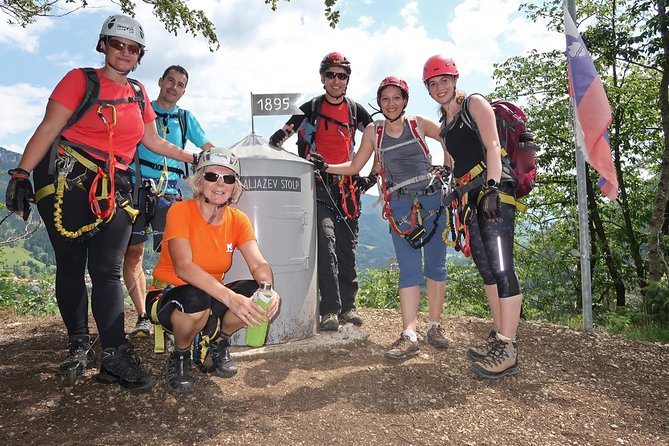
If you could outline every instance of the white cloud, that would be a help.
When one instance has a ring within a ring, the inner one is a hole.
[[[363,29],[367,29],[371,27],[371,26],[375,24],[375,20],[373,17],[367,16],[360,16],[357,21],[358,25],[359,28]]]
[[[48,18],[38,18],[35,23],[25,28],[16,25],[10,26],[6,23],[10,17],[5,13],[0,11],[0,22],[2,25],[0,28],[0,45],[5,46],[14,46],[28,53],[36,53],[39,49],[39,42],[42,35],[53,29],[53,22]]]
[[[489,78],[493,64],[539,43],[550,45],[543,25],[530,25],[516,13],[519,0],[501,0],[493,7],[478,0],[464,0],[452,9],[452,20],[445,22],[442,15],[425,17],[426,11],[435,11],[443,7],[443,0],[411,1],[399,12],[386,7],[386,1],[373,3],[372,13],[353,16],[354,3],[342,0],[337,5],[342,12],[342,21],[335,30],[330,28],[323,14],[323,1],[293,0],[289,3],[279,2],[278,11],[274,12],[261,0],[191,0],[189,7],[203,9],[215,25],[221,48],[211,53],[204,38],[180,32],[177,37],[170,35],[152,14],[150,6],[140,2],[137,7],[137,17],[145,28],[148,50],[142,64],[132,76],[144,82],[152,99],[157,95],[157,80],[168,65],[179,64],[189,70],[191,82],[180,105],[193,111],[211,138],[218,144],[231,143],[251,130],[250,93],[300,92],[310,97],[323,91],[317,71],[320,60],[328,51],[341,51],[351,60],[353,72],[348,94],[362,104],[375,103],[375,92],[380,80],[390,74],[402,75],[409,83],[412,95],[411,112],[435,117],[433,101],[422,90],[421,78],[424,61],[433,54],[441,53],[454,57],[465,78],[468,74]],[[14,101],[15,107],[3,107],[0,132],[6,138],[2,143],[8,146],[7,135],[19,135],[21,131],[34,130],[41,118],[46,100],[55,83],[46,88],[22,87],[19,94],[11,84],[20,80],[8,80],[0,88],[0,99],[5,104],[8,98]],[[61,43],[57,52],[44,56],[46,69],[98,64],[99,60],[89,43],[70,46],[67,52],[60,52],[72,38],[66,33],[45,29],[36,33],[32,26],[29,33],[36,36],[32,47],[40,48],[40,37]],[[111,8],[77,11],[77,15],[87,14],[94,35]],[[285,118],[255,117],[255,125],[266,138]],[[19,117],[8,116],[6,110],[21,110]],[[7,32],[5,28],[0,29],[0,45]],[[439,29],[429,34],[427,29]]]
[[[23,83],[6,86],[0,86],[0,98],[2,98],[2,107],[0,107],[0,134],[6,138],[12,135],[16,135],[29,130],[33,130],[43,117],[47,99],[50,94],[50,90],[44,88],[36,87]],[[28,141],[22,141],[23,145]],[[11,142],[7,145],[12,146]]]
[[[418,19],[417,15],[419,11],[418,8],[418,3],[415,1],[413,1],[408,3],[401,9],[400,14],[403,18],[405,23],[408,27],[415,27],[418,23]]]

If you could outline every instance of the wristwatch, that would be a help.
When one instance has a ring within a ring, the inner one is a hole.
[[[496,187],[498,186],[498,182],[496,180],[492,179],[488,179],[486,183],[487,187]]]

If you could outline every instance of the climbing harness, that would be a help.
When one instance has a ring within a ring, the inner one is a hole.
[[[386,179],[385,165],[383,161],[383,153],[415,143],[419,144],[428,163],[431,163],[431,157],[427,145],[421,136],[417,121],[413,115],[406,118],[413,138],[406,141],[382,148],[382,144],[384,133],[384,120],[375,121],[376,143],[375,148],[375,156],[380,167],[379,176],[381,176],[379,201],[383,200],[382,218],[387,220],[392,231],[404,238],[413,248],[418,249],[422,247],[430,241],[437,229],[439,219],[444,210],[444,205],[440,204],[439,210],[429,212],[435,214],[432,230],[428,233],[423,224],[422,206],[417,196],[441,192],[442,187],[432,183],[434,176],[429,172],[412,177],[388,187],[389,183]],[[405,217],[398,221],[393,217],[390,203],[393,192],[399,195],[413,195],[413,202],[411,208],[410,217]],[[418,191],[408,191],[407,186],[425,181],[431,180],[429,185],[425,189]],[[404,230],[399,229],[399,225],[409,222]]]

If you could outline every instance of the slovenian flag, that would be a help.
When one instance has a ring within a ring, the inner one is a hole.
[[[616,200],[618,193],[618,183],[608,138],[608,127],[612,119],[611,109],[603,85],[592,60],[565,4],[564,14],[570,95],[574,99],[576,106],[576,116],[575,129],[578,145],[582,150],[586,160],[600,175],[598,186],[605,195],[611,200]]]

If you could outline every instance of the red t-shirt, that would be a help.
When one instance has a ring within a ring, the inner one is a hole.
[[[153,272],[153,278],[177,286],[187,284],[177,277],[167,244],[169,240],[176,238],[183,238],[188,240],[191,248],[193,261],[220,282],[231,266],[234,249],[250,240],[255,240],[255,234],[248,216],[238,209],[227,206],[218,212],[224,212],[223,224],[217,225],[209,225],[202,216],[194,199],[175,203],[169,208],[163,239],[163,247],[157,264]]]
[[[143,85],[141,85],[145,100],[143,116],[137,103],[131,102],[116,104],[116,124],[113,129],[112,145],[114,154],[122,158],[126,163],[130,163],[133,159],[136,149],[144,134],[145,124],[152,122],[156,117]],[[62,133],[63,137],[70,141],[95,148],[101,151],[109,153],[109,137],[107,128],[97,113],[97,107],[95,103],[81,119]],[[86,86],[86,77],[83,71],[79,69],[73,69],[64,76],[55,88],[50,97],[74,112],[83,98]],[[100,89],[99,98],[105,100],[121,99],[135,96],[135,92],[127,80],[125,85],[117,84],[108,79],[97,69],[97,73],[100,80]],[[108,123],[113,123],[112,109],[105,106],[101,111]],[[105,159],[100,155],[91,152],[90,155],[98,159]]]
[[[351,142],[354,129],[344,127],[321,117],[318,121],[318,126],[316,130],[316,151],[323,156],[324,160],[329,164],[339,164],[350,160]],[[342,103],[334,105],[325,100],[322,102],[321,114],[329,117],[341,123],[350,123],[349,110],[348,102],[344,100]]]

